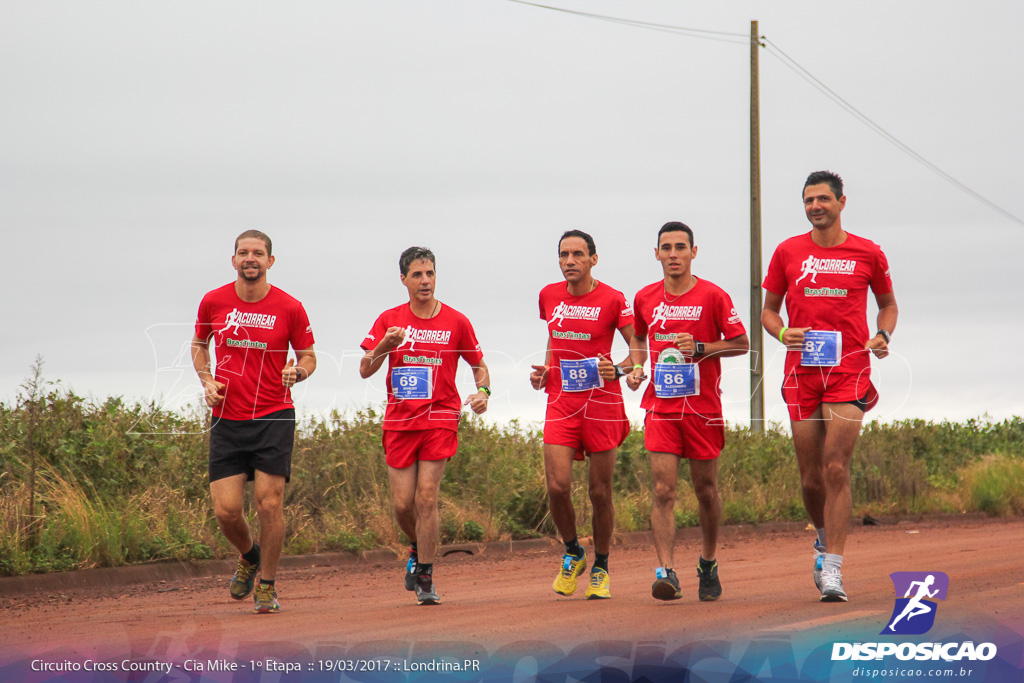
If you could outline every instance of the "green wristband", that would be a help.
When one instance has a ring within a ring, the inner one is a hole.
[[[477,387],[479,393],[480,392],[485,393],[486,396],[489,397],[491,396],[491,391],[488,385],[483,385],[479,387]]]
[[[636,364],[633,366],[633,370],[639,369],[643,370],[643,367],[645,367],[641,364]]]
[[[783,342],[783,337],[785,333],[789,328],[787,327],[783,327],[780,331],[778,335],[778,339],[779,339],[781,343],[785,344],[784,340]]]

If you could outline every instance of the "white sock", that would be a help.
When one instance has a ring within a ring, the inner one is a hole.
[[[823,560],[823,572],[829,572],[833,571],[838,573],[841,572],[841,568],[843,559],[843,556],[829,553],[826,553]]]
[[[825,528],[814,528],[817,536],[816,544],[822,548],[826,548],[827,547],[826,543]]]

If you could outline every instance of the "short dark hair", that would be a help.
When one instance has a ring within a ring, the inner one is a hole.
[[[806,180],[802,192],[809,186],[820,184],[828,184],[832,190],[837,200],[843,196],[843,180],[839,175],[830,171],[818,171],[810,174]]]
[[[587,233],[580,230],[568,230],[559,238],[558,245],[560,251],[560,244],[564,239],[572,237],[577,237],[582,239],[586,242],[590,256],[596,255],[596,245],[592,236]]]
[[[237,252],[239,240],[252,238],[264,241],[267,251],[268,256],[272,255],[272,243],[270,238],[263,232],[256,230],[247,230],[240,234],[235,240],[234,249]]]
[[[694,238],[692,229],[684,223],[676,221],[665,223],[658,232],[658,240],[660,244],[660,238],[665,232],[680,231],[688,233],[691,249],[694,245]]]
[[[429,260],[436,269],[436,261],[433,252],[427,248],[414,246],[409,248],[402,252],[399,263],[400,267],[400,272],[403,276],[407,275],[412,262],[418,260]]]

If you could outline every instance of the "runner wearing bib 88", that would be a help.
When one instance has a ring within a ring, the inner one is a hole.
[[[609,358],[616,329],[631,347],[634,339],[632,310],[623,294],[590,276],[598,259],[593,238],[585,232],[574,230],[564,233],[558,243],[559,263],[565,281],[545,286],[539,297],[540,318],[547,322],[548,340],[545,365],[534,365],[530,383],[536,390],[545,389],[548,397],[544,429],[545,470],[551,516],[567,548],[552,588],[562,596],[575,593],[578,578],[586,568],[586,555],[578,540],[575,509],[571,498],[572,462],[589,456],[589,493],[593,508],[593,536],[596,556],[586,594],[587,599],[611,598],[607,558],[614,524],[612,481],[617,449],[630,431],[618,379],[624,375],[639,376],[643,369],[629,357],[617,366]]]
[[[873,407],[879,398],[870,380],[870,356],[887,357],[889,338],[896,325],[898,312],[886,257],[875,243],[843,231],[840,218],[846,202],[841,178],[832,172],[813,172],[804,183],[803,196],[805,212],[813,230],[780,243],[772,258],[763,285],[766,292],[761,322],[765,330],[788,348],[782,392],[789,409],[795,450],[799,466],[805,507],[816,529],[813,577],[822,602],[846,602],[847,598],[840,573],[852,503],[850,489],[850,463],[865,411]],[[872,290],[878,307],[876,335],[871,337],[867,323],[867,290]],[[790,322],[785,327],[780,312],[784,300]],[[836,346],[836,356],[827,357],[828,345]]]
[[[410,247],[400,257],[401,280],[409,292],[409,302],[383,312],[360,345],[366,352],[360,363],[360,375],[365,379],[376,373],[388,358],[387,402],[382,437],[397,522],[412,544],[406,566],[405,589],[415,591],[419,605],[437,605],[441,603],[431,579],[438,538],[438,500],[440,483],[447,461],[457,452],[457,432],[461,407],[455,380],[460,357],[472,367],[477,390],[464,401],[477,415],[486,411],[490,394],[488,369],[472,326],[465,316],[435,299],[435,256],[429,249]]]
[[[650,349],[652,382],[647,387],[641,405],[647,411],[645,421],[645,446],[650,453],[654,493],[651,524],[659,564],[652,590],[653,597],[668,601],[683,596],[674,569],[675,516],[674,509],[680,458],[689,459],[691,480],[698,501],[703,543],[698,565],[698,598],[703,601],[716,600],[722,592],[716,555],[721,503],[717,487],[718,457],[725,442],[720,393],[721,357],[744,355],[749,349],[749,339],[729,295],[711,282],[691,275],[691,261],[698,255],[691,228],[680,222],[668,222],[660,229],[655,254],[663,269],[663,279],[644,288],[635,296],[634,307],[637,346],[643,360]]]

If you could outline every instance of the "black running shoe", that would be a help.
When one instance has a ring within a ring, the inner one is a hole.
[[[415,556],[410,555],[406,567],[406,572],[404,580],[406,590],[410,591],[414,591],[416,587],[416,582],[417,560]]]
[[[708,569],[702,569],[703,562],[698,561],[697,574],[699,579],[698,596],[701,601],[716,601],[722,594],[722,587],[718,575],[718,564],[715,560]]]
[[[678,579],[673,569],[663,570],[659,569],[656,573],[656,580],[652,586],[652,596],[656,599],[666,601],[680,599],[682,594]]]

